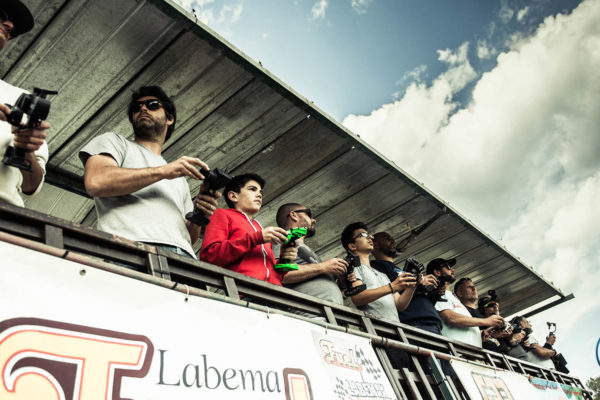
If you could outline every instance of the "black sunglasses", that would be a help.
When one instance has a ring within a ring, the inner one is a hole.
[[[300,213],[305,213],[308,217],[312,219],[312,213],[310,209],[307,208],[305,209],[294,210],[293,212]]]
[[[163,105],[159,100],[153,99],[148,99],[150,100],[140,101],[136,101],[132,103],[131,108],[132,112],[135,113],[140,111],[142,107],[142,106],[146,106],[147,110],[153,111],[157,110],[162,107],[163,107]]]

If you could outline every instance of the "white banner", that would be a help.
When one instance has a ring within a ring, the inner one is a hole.
[[[494,400],[500,399],[505,400],[569,400],[582,399],[581,389],[537,378],[525,376],[514,372],[499,370],[452,360],[451,363],[465,389],[471,399]]]
[[[264,313],[217,301],[194,297],[185,302],[185,295],[153,285],[5,243],[0,241],[1,266],[0,271],[0,366],[1,373],[0,399],[81,399],[253,399],[394,399],[393,391],[369,342],[365,339],[323,328],[294,318]]]

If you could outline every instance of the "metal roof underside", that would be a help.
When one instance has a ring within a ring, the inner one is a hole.
[[[233,173],[256,172],[266,177],[265,202],[258,218],[265,226],[274,224],[276,208],[286,202],[302,202],[315,210],[319,233],[308,243],[324,258],[344,255],[338,238],[346,223],[362,220],[375,232],[383,230],[392,233],[398,242],[408,235],[407,221],[412,229],[418,229],[446,206],[442,201],[369,146],[206,27],[193,21],[195,17],[170,1],[156,0],[25,0],[35,16],[36,25],[33,31],[8,44],[0,58],[0,73],[6,81],[27,89],[37,86],[60,91],[53,101],[50,119],[52,126],[48,141],[51,154],[46,182],[41,194],[26,203],[30,208],[82,224],[93,225],[96,218],[91,199],[74,193],[82,188],[83,168],[77,156],[79,149],[96,135],[109,131],[133,136],[125,111],[132,90],[140,86],[158,83],[173,97],[178,109],[177,127],[163,154],[169,162],[182,155],[197,156],[213,167],[230,168]],[[509,315],[551,298],[566,299],[561,292],[449,207],[447,211],[413,241],[396,261],[402,265],[404,258],[412,254],[425,263],[436,257],[458,257],[457,276],[471,276],[481,294],[495,288],[502,299],[502,314]],[[194,192],[198,182],[189,182]]]

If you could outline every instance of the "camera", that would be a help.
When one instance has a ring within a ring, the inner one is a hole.
[[[414,258],[410,257],[405,260],[404,271],[404,272],[413,274],[416,278],[420,274],[421,274],[425,271],[425,267],[424,266],[421,262]]]
[[[6,104],[10,109],[10,113],[7,117],[7,122],[12,125],[18,127],[22,127],[24,117],[26,117],[24,127],[29,128],[33,128],[37,127],[48,117],[50,109],[50,101],[46,99],[46,95],[53,95],[59,92],[36,88],[34,88],[34,94],[22,93],[17,100],[14,106]],[[8,146],[3,157],[4,164],[28,171],[32,170],[30,161],[25,158],[25,149],[17,147]]]
[[[418,284],[414,294],[415,296],[419,295],[428,297],[433,303],[435,303],[440,300],[441,295],[437,291],[437,287],[433,285],[428,285]],[[419,275],[425,273],[425,268],[423,264],[414,257],[410,257],[405,260],[405,264],[403,268],[404,272],[414,275],[417,280]],[[439,277],[438,279],[442,285],[444,282],[444,277]]]
[[[366,285],[364,284],[353,286],[349,279],[349,275],[354,271],[356,267],[360,266],[360,258],[357,256],[348,252],[346,257],[344,259],[348,264],[347,271],[344,277],[345,281],[345,285],[344,296],[349,297],[355,296],[360,293],[366,289]]]
[[[201,173],[205,176],[204,183],[202,194],[208,194],[212,190],[219,190],[225,187],[233,177],[224,170],[218,168],[209,171],[202,168]],[[194,208],[193,212],[187,213],[185,218],[189,221],[199,226],[203,226],[208,224],[209,220],[201,211],[196,208]]]

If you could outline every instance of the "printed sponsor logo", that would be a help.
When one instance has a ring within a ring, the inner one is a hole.
[[[148,373],[152,359],[153,346],[150,340],[144,336],[130,334],[34,318],[18,318],[0,322],[0,369],[1,373],[0,398],[4,400],[49,399],[69,400],[78,399],[120,399],[121,379],[127,376],[141,378]]]
[[[472,377],[480,393],[483,400],[494,400],[498,399],[507,400],[513,400],[514,398],[503,379],[499,377],[487,375],[476,372],[472,372]]]

